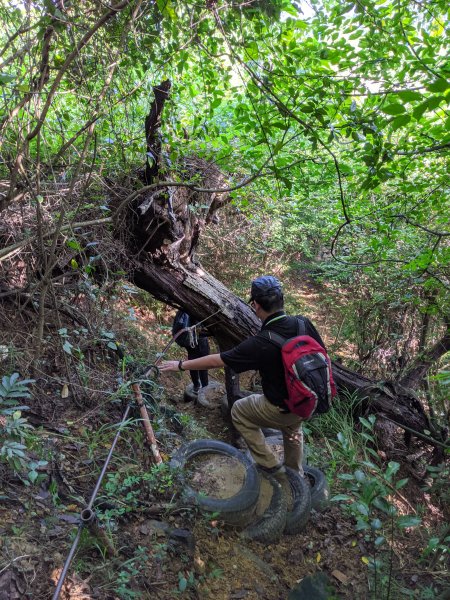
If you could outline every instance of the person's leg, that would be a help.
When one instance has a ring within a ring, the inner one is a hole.
[[[203,370],[201,371],[199,371],[201,386],[204,387],[208,386],[209,382],[208,370]]]
[[[196,389],[197,392],[200,387],[200,372],[197,370],[190,370],[189,372],[195,391]],[[188,349],[188,360],[192,360],[199,357],[198,345],[196,347]]]
[[[209,355],[210,351],[208,339],[207,337],[200,337],[198,341],[198,347],[199,357],[205,356]],[[208,370],[200,370],[199,373],[200,380],[202,387],[206,387],[209,383]]]
[[[233,424],[245,440],[256,463],[263,467],[271,469],[279,465],[279,460],[266,443],[260,427],[273,427],[284,431],[298,429],[301,421],[300,417],[291,413],[284,413],[280,412],[279,408],[273,405],[266,399],[264,395],[254,394],[235,402],[232,408],[231,413]]]
[[[303,469],[302,465],[303,455],[303,438],[302,423],[286,426],[282,429],[284,448],[284,464],[289,467],[297,471],[303,475]]]
[[[191,370],[189,373],[191,378],[192,384],[193,382],[194,391],[198,391],[200,388],[200,382],[199,371],[195,371]]]

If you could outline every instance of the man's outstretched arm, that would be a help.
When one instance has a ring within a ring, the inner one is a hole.
[[[225,364],[218,353],[217,353],[190,360],[174,361],[165,361],[160,364],[158,369],[162,372],[173,371],[178,371],[180,366],[180,361],[182,364],[182,370],[205,370],[224,367]]]

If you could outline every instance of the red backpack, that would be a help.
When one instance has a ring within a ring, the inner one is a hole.
[[[303,320],[298,319],[297,337],[287,339],[272,331],[268,330],[262,331],[259,335],[272,342],[281,349],[281,354],[285,372],[285,379],[288,395],[286,402],[289,411],[307,420],[316,414],[322,414],[327,412],[336,393],[336,388],[333,378],[330,358],[323,347],[313,338],[306,334],[306,326]]]

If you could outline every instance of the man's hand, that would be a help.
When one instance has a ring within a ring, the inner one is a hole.
[[[175,371],[179,371],[180,361],[182,364],[182,370],[205,370],[215,368],[220,368],[225,366],[219,354],[213,354],[194,359],[190,359],[179,361],[163,361],[158,367],[161,372]]]
[[[178,371],[179,369],[179,361],[163,361],[158,367],[159,371],[161,372],[174,371]]]

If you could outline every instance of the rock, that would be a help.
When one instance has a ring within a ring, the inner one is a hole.
[[[329,579],[324,573],[319,572],[317,573],[306,577],[289,592],[288,600],[327,600],[331,597],[336,597],[336,592]]]
[[[224,385],[219,383],[215,381],[211,381],[208,386],[201,388],[198,393],[197,400],[198,404],[204,407],[209,408],[214,408],[220,404],[220,401],[224,394],[225,390]]]
[[[154,519],[151,519],[146,521],[139,526],[139,531],[144,535],[155,535],[159,537],[169,534],[171,527],[165,522]]]
[[[170,531],[168,543],[169,549],[177,553],[180,552],[184,553],[193,558],[195,553],[196,543],[195,538],[191,531],[185,529],[177,528]]]

